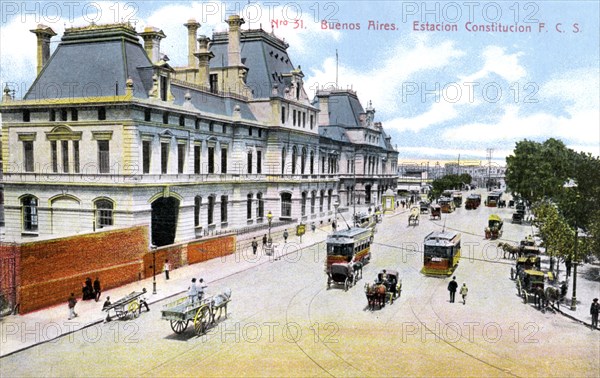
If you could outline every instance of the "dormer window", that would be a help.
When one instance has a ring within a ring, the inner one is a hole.
[[[52,122],[56,121],[56,111],[53,109],[52,108],[49,112],[49,121]]]
[[[183,126],[181,127],[185,126],[185,117],[182,115],[180,115],[179,118],[179,126]]]
[[[146,122],[150,122],[151,120],[151,110],[149,109],[145,109],[144,114],[144,119]]]
[[[105,107],[102,107],[98,108],[98,120],[106,120],[106,109]]]
[[[195,129],[198,130],[200,129],[200,119],[196,118],[195,121]]]
[[[78,121],[78,110],[74,108],[72,108],[71,111],[71,120],[74,121]]]
[[[28,110],[24,110],[23,113],[23,122],[30,122],[30,111]]]
[[[60,112],[60,117],[61,121],[67,121],[67,110],[65,109],[61,109]]]
[[[169,113],[167,112],[163,112],[163,124],[168,124],[169,122]]]
[[[160,76],[160,98],[162,101],[166,101],[167,99],[167,77],[165,76]]]

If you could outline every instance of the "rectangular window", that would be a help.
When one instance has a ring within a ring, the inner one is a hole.
[[[169,122],[169,113],[167,112],[163,112],[163,124],[168,124]]]
[[[74,108],[72,108],[71,111],[71,120],[74,121],[78,121],[78,110]]]
[[[261,174],[262,172],[262,151],[257,151],[257,155],[256,172],[257,174]]]
[[[106,120],[106,109],[105,107],[102,107],[98,108],[98,120]]]
[[[24,110],[23,113],[23,122],[30,122],[30,111],[28,110]]]
[[[311,114],[310,117],[310,129],[313,129],[314,125],[314,115]]]
[[[284,124],[285,124],[286,115],[286,111],[284,110],[286,110],[284,106],[282,106],[281,111],[281,123]]]
[[[293,113],[293,126],[296,126],[296,111],[294,108]]]
[[[251,194],[249,194],[247,198],[247,219],[252,219],[252,205],[253,199]]]
[[[186,145],[184,144],[178,144],[178,173],[181,174],[184,172],[185,155],[186,149]]]
[[[209,125],[209,132],[214,132],[214,122],[210,122]]]
[[[253,161],[252,151],[248,151],[247,156],[247,173],[251,174],[252,172],[252,165]]]
[[[25,141],[23,142],[24,154],[24,164],[25,172],[33,172],[34,170],[34,154],[33,141]]]
[[[211,74],[209,75],[210,91],[212,93],[218,93],[218,74]]]
[[[179,126],[180,126],[184,127],[185,125],[185,117],[181,115],[179,118]]]
[[[68,145],[68,141],[64,140],[65,141],[61,141],[62,157],[62,166],[64,174],[69,172],[69,158]]]
[[[199,227],[200,225],[200,213],[202,197],[197,196],[195,197],[194,216],[194,223],[195,227]]]
[[[161,143],[161,174],[167,174],[168,168],[169,143]]]
[[[302,115],[302,127],[305,128],[306,124],[306,112],[303,112]]]
[[[67,121],[67,110],[65,109],[61,109],[60,111],[60,115],[61,121]]]
[[[195,147],[194,145],[194,174],[200,174],[201,161],[200,156],[201,158],[201,146],[196,145]]]
[[[109,146],[109,140],[98,140],[98,159],[99,173],[110,173]]]
[[[57,142],[55,141],[51,141],[51,156],[52,172],[57,173],[58,171],[58,163],[57,158],[58,160],[57,153]]]
[[[224,124],[222,126],[222,133],[225,134],[227,133],[227,126],[228,125]]]
[[[222,148],[221,151],[221,173],[225,174],[226,172],[227,174],[227,150],[226,148]]]
[[[143,141],[142,144],[142,149],[143,169],[143,173],[146,174],[150,173],[151,153],[151,141]]]
[[[258,137],[261,138],[262,138],[262,130],[260,127],[258,130]]]
[[[79,141],[73,141],[73,149],[74,167],[74,171],[75,173],[79,173],[80,171],[80,160],[79,145]]]
[[[53,109],[52,108],[49,112],[49,121],[53,122],[56,121],[56,111]]]
[[[198,130],[200,129],[200,119],[195,119],[195,129]]]
[[[144,114],[144,120],[147,122],[151,122],[151,115],[152,113],[150,109],[145,109]]]
[[[214,147],[208,147],[208,173],[211,174],[215,173],[214,166],[214,153],[215,155]]]
[[[162,101],[166,101],[167,99],[167,77],[165,76],[160,76],[160,97]]]
[[[258,193],[257,196],[257,218],[262,219],[264,216],[264,201],[262,197],[262,193]]]
[[[248,135],[251,136],[253,135],[253,132],[252,127],[249,127],[248,130]]]
[[[227,208],[228,204],[228,197],[226,196],[221,196],[221,222],[223,223],[227,222],[228,214]]]
[[[325,156],[322,157],[321,168],[321,173],[325,173]]]

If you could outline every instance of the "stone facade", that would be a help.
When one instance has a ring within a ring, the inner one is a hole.
[[[160,42],[165,36],[160,29],[148,28],[139,33],[129,24],[94,25],[67,29],[52,57],[45,49],[38,54],[39,75],[22,101],[14,99],[6,87],[0,109],[2,116],[2,154],[5,190],[5,240],[16,241],[50,239],[114,228],[149,225],[151,243],[160,246],[199,238],[210,234],[264,226],[270,211],[275,222],[330,222],[334,216],[334,204],[339,201],[341,209],[357,203],[377,204],[386,188],[395,188],[397,154],[370,106],[365,112],[352,91],[320,92],[312,102],[304,90],[302,70],[291,63],[285,42],[262,30],[239,31],[244,20],[231,15],[229,32],[214,34],[210,46],[208,37],[195,35],[199,25],[191,19],[186,24],[189,49],[188,67],[171,67],[166,56],[160,52]],[[355,106],[335,109],[334,113],[356,122],[338,122],[325,116],[323,109],[332,97],[349,99]],[[41,26],[33,32],[40,38],[52,38],[52,29]]]

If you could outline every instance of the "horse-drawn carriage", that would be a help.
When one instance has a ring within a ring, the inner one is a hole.
[[[420,213],[427,213],[429,208],[430,204],[428,201],[423,200],[419,202],[419,205]]]
[[[351,286],[355,285],[358,280],[362,277],[362,263],[358,262],[356,263],[334,263],[330,265],[329,270],[327,274],[327,286],[328,290],[332,285],[338,285],[343,286],[346,292]]]
[[[365,283],[365,293],[367,298],[369,310],[375,310],[375,308],[383,308],[388,301],[390,305],[401,295],[402,282],[397,271],[395,270],[386,270],[379,271],[377,278],[373,284]]]
[[[542,311],[549,309],[554,311],[554,306],[560,308],[560,302],[566,295],[568,287],[566,282],[562,282],[560,286],[552,285],[555,284],[554,276],[552,272],[545,272],[533,269],[523,270],[521,275],[517,279],[517,286],[518,294],[522,297],[525,304],[529,303],[533,300],[534,304]],[[546,282],[550,283],[547,286]]]
[[[120,320],[137,317],[141,312],[140,304],[146,300],[142,297],[146,293],[145,288],[143,291],[139,292],[134,291],[122,298],[109,305],[107,305],[101,310],[107,312],[107,321],[114,317],[110,315],[112,310],[114,316]]]
[[[481,201],[481,196],[478,194],[470,194],[467,198],[465,204],[465,209],[469,210],[473,209],[477,209],[480,205]]]
[[[488,219],[488,225],[485,229],[485,238],[494,240],[499,238],[502,234],[502,230],[503,222],[501,218],[495,214],[491,214]]]
[[[410,226],[416,226],[419,224],[420,210],[420,209],[416,207],[412,207],[414,208],[411,208],[411,214],[409,215],[408,224]]]
[[[441,208],[439,205],[435,204],[433,205],[431,205],[431,213],[430,217],[432,220],[437,219],[441,219]]]
[[[454,191],[451,197],[454,203],[455,207],[456,208],[460,208],[458,207],[462,206],[463,199],[462,194],[460,191]]]
[[[441,208],[442,213],[452,213],[455,209],[455,204],[451,197],[441,197],[438,202]]]
[[[227,316],[227,306],[231,299],[231,289],[225,289],[222,293],[202,299],[195,298],[192,300],[187,295],[165,305],[161,313],[161,318],[170,321],[171,328],[176,334],[180,334],[184,332],[190,322],[193,322],[195,333],[198,335],[205,333],[209,326],[215,323],[217,318],[217,312],[219,319],[224,311],[225,319]]]

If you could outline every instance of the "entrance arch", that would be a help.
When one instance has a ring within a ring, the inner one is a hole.
[[[158,247],[175,243],[174,242],[176,233],[180,202],[177,198],[171,197],[161,197],[152,202],[151,222],[152,244]]]

